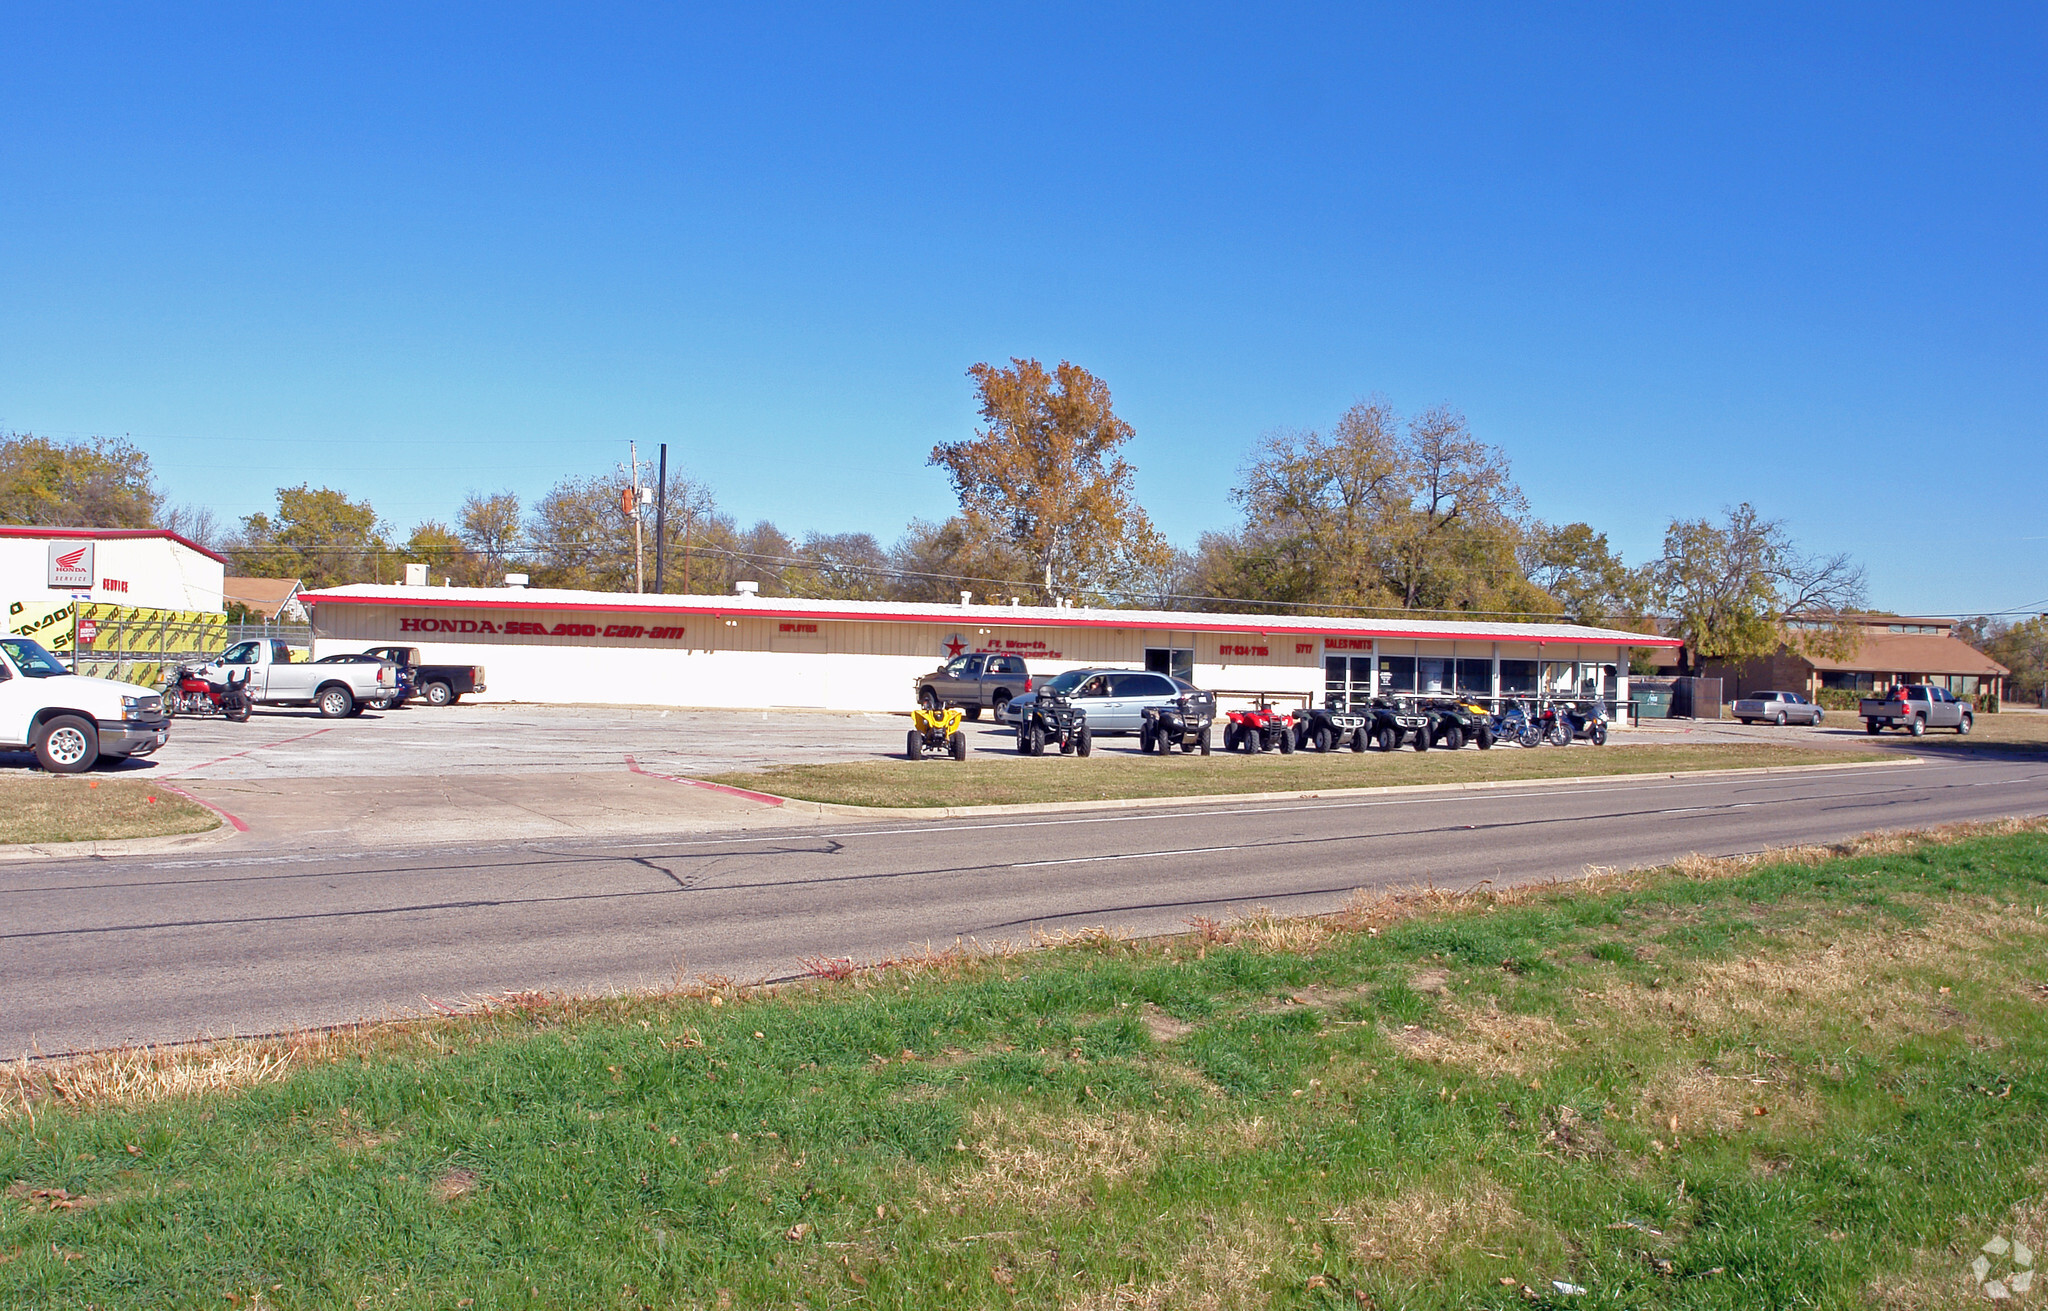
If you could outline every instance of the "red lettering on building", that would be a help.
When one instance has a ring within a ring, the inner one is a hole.
[[[818,626],[814,623],[786,623],[779,624],[779,631],[783,633],[793,633],[814,634],[818,632]]]
[[[126,593],[130,590],[128,581],[102,578],[100,588],[104,591]]]
[[[1219,656],[1250,656],[1265,657],[1269,655],[1269,646],[1262,645],[1219,644],[1218,651]]]
[[[1332,638],[1324,638],[1324,645],[1326,650],[1372,651],[1373,647],[1373,639],[1355,638]]]

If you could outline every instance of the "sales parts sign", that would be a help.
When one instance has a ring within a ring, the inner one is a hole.
[[[90,589],[94,582],[94,542],[81,543],[56,541],[49,544],[48,586],[53,588]]]

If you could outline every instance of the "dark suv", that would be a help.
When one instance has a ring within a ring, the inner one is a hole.
[[[951,705],[963,707],[969,720],[979,719],[984,709],[992,710],[999,721],[1010,701],[1032,689],[1033,684],[1022,656],[999,654],[957,655],[939,669],[916,680],[916,700],[928,710]]]

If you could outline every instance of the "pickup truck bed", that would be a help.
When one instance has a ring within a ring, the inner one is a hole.
[[[464,695],[483,692],[486,688],[484,667],[478,666],[430,664],[421,663],[419,648],[405,646],[382,646],[369,649],[365,654],[379,656],[413,672],[414,682],[419,696],[428,703],[436,706],[456,703]]]
[[[1879,698],[1860,699],[1858,713],[1865,721],[1867,733],[1874,735],[1889,727],[1898,727],[1917,737],[1930,728],[1949,728],[1960,734],[1968,734],[1973,729],[1973,714],[1969,705],[1958,700],[1943,687],[1931,685],[1906,685],[1903,698],[1896,694]]]

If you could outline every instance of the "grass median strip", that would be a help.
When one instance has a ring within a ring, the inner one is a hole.
[[[1731,768],[1842,763],[1892,758],[1896,754],[1760,744],[1596,747],[1376,753],[1319,753],[1146,757],[1117,751],[1088,758],[1060,757],[911,761],[883,760],[814,765],[782,765],[759,771],[713,775],[705,780],[804,800],[882,807],[939,807],[1167,797],[1691,771]]]
[[[0,844],[33,844],[164,836],[208,831],[218,826],[219,820],[205,808],[147,782],[105,778],[32,774],[18,774],[0,778]]]
[[[17,1069],[0,1092],[0,1304],[85,1306],[1205,1307],[1954,1305],[1975,1293],[1970,1261],[1996,1236],[2048,1252],[2048,830],[2037,820],[1463,897],[1423,893],[1364,901],[1330,919],[1205,922],[1167,943],[1085,934],[1031,953],[950,951],[866,971],[818,960],[810,982],[769,991],[713,983],[656,998],[506,997],[471,1017]]]

